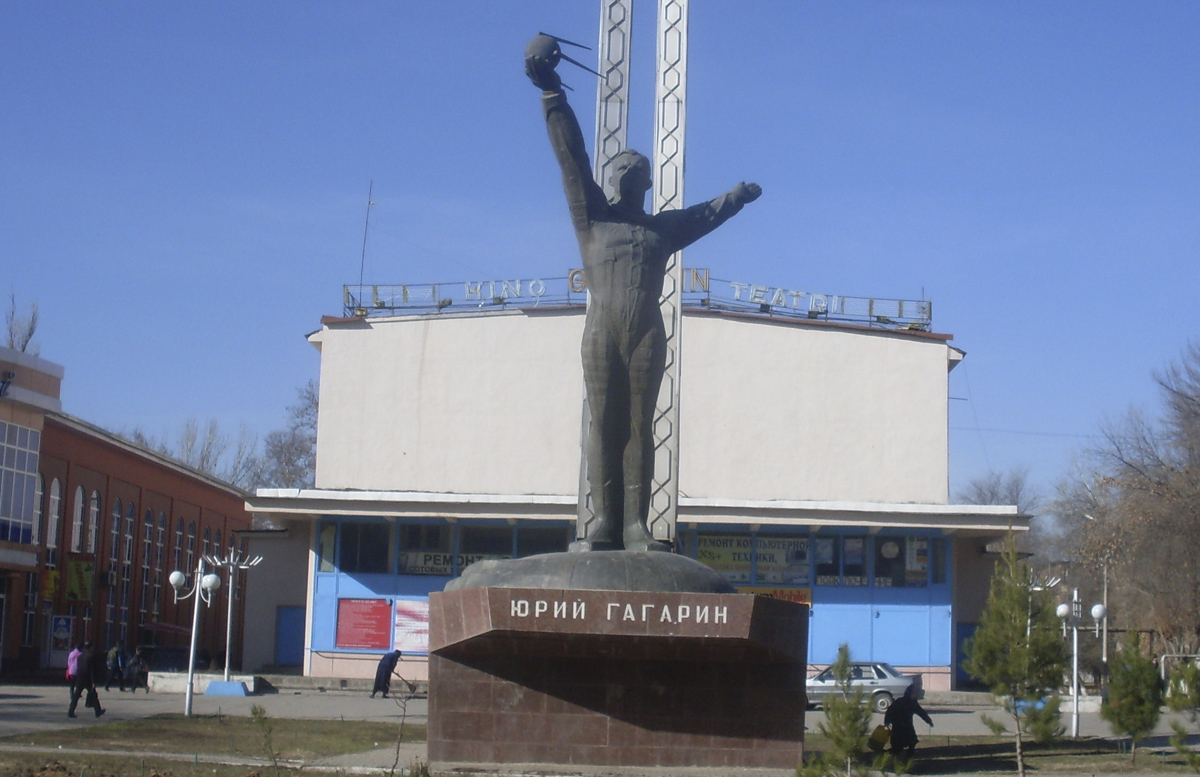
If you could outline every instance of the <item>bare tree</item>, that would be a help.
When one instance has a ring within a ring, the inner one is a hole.
[[[958,492],[957,499],[962,503],[978,505],[1015,505],[1021,513],[1033,515],[1040,509],[1042,501],[1041,495],[1030,485],[1028,470],[1024,468],[1019,468],[1006,472],[992,471],[971,480]]]
[[[215,418],[202,423],[193,417],[188,419],[179,430],[173,441],[169,436],[155,437],[138,428],[120,434],[136,444],[174,459],[204,474],[209,475],[239,488],[248,489],[257,486],[263,462],[257,452],[259,439],[243,425],[235,442],[223,431]]]
[[[34,356],[39,355],[39,348],[32,342],[38,323],[38,307],[36,303],[31,303],[29,312],[26,316],[18,314],[15,293],[11,295],[10,307],[6,315],[7,331],[7,347],[22,352],[26,352]]]
[[[1016,542],[1020,553],[1035,555],[1033,565],[1040,568],[1056,561],[1059,557],[1057,550],[1059,539],[1053,517],[1041,515],[1044,502],[1042,495],[1029,481],[1029,474],[1027,468],[1016,468],[1006,472],[992,471],[971,480],[957,493],[956,498],[960,503],[980,505],[1015,505],[1020,513],[1031,516],[1030,531],[1019,536]]]
[[[215,418],[202,422],[193,417],[187,420],[173,438],[168,435],[156,437],[139,428],[119,433],[134,443],[174,459],[201,472],[246,490],[262,487],[308,488],[314,485],[318,404],[318,389],[315,381],[310,381],[298,391],[298,401],[287,408],[289,416],[286,427],[267,434],[260,449],[259,438],[243,424],[236,439],[224,432]]]
[[[1154,630],[1164,641],[1168,652],[1193,652],[1200,647],[1200,566],[1195,549],[1200,546],[1200,346],[1189,343],[1179,358],[1154,376],[1164,397],[1158,418],[1134,408],[1122,419],[1104,426],[1099,443],[1089,454],[1087,470],[1060,487],[1054,509],[1071,541],[1076,559],[1096,573],[1106,568],[1110,585],[1110,607],[1130,627]]]
[[[293,488],[311,488],[315,481],[315,470],[319,393],[316,381],[309,381],[299,392],[298,402],[288,407],[289,415],[288,425],[283,429],[271,432],[265,437],[261,485],[270,487]]]

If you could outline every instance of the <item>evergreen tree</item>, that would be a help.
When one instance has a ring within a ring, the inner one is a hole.
[[[1185,713],[1194,726],[1200,716],[1200,664],[1188,662],[1172,671],[1167,699],[1168,705],[1172,711]],[[1187,744],[1188,732],[1182,724],[1172,720],[1173,735],[1170,739],[1171,743],[1180,754],[1191,769],[1200,775],[1200,752],[1193,749]]]
[[[1117,651],[1110,664],[1110,676],[1107,702],[1101,707],[1101,715],[1117,736],[1128,735],[1131,739],[1131,758],[1136,762],[1136,742],[1150,733],[1158,722],[1162,700],[1162,694],[1158,674],[1153,662],[1140,653],[1137,632],[1130,632],[1123,650]]]
[[[1057,714],[1057,706],[1052,704],[1038,709],[1041,702],[1059,687],[1066,664],[1066,650],[1058,634],[1059,623],[1045,591],[1034,591],[1032,583],[1032,569],[1018,558],[1014,539],[1010,531],[1001,561],[996,568],[986,606],[975,634],[965,645],[965,669],[988,687],[1011,717],[1019,776],[1025,776],[1024,741],[1028,734],[1046,735],[1062,729],[1047,718]],[[999,735],[1007,731],[1005,724],[984,717],[985,723]]]
[[[859,760],[867,744],[872,712],[861,687],[852,687],[850,679],[851,660],[848,645],[843,643],[839,648],[837,660],[832,668],[838,691],[827,696],[822,703],[825,717],[818,729],[830,742],[829,748],[818,757],[810,760],[799,770],[800,777],[830,777],[843,774],[849,777],[864,777],[870,772]]]

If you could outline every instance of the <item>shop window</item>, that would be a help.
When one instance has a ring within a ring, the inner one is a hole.
[[[390,525],[385,523],[342,523],[341,528],[341,547],[339,555],[339,571],[346,573],[389,573]]]
[[[931,583],[935,585],[944,585],[947,581],[947,540],[944,538],[932,538],[930,547]]]
[[[928,539],[924,537],[899,537],[884,536],[875,538],[875,587],[925,587],[928,583]]]
[[[453,555],[451,551],[451,526],[442,524],[408,524],[400,527],[402,552],[400,557],[398,574],[449,576],[453,574]]]
[[[326,523],[321,527],[318,543],[318,572],[336,572],[335,555],[337,528],[336,524]]]
[[[831,586],[840,584],[841,564],[841,548],[840,537],[825,537],[819,536],[814,539],[813,557],[814,555],[816,584],[820,586]]]
[[[517,529],[517,557],[525,557],[547,553],[566,552],[570,541],[567,527],[522,527]]]
[[[717,534],[699,534],[697,538],[697,559],[730,582],[748,584],[751,580],[752,537],[746,535]]]
[[[867,564],[867,536],[847,536],[842,538],[843,586],[866,586],[868,581]]]
[[[513,528],[507,526],[462,526],[460,537],[460,552],[464,556],[463,565],[485,558],[495,559],[511,558],[513,550]]]
[[[760,584],[809,585],[810,575],[809,537],[758,534],[754,541],[756,583]]]

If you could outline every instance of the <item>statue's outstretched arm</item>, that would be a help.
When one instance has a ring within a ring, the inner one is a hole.
[[[679,250],[693,243],[713,231],[739,212],[744,205],[759,198],[762,193],[761,187],[754,183],[741,182],[727,193],[710,201],[675,212],[678,216],[678,221],[673,233],[673,237],[676,243],[671,250]]]
[[[533,83],[543,90],[542,103],[551,144],[562,171],[564,188],[570,209],[573,224],[577,230],[584,229],[603,212],[607,204],[602,190],[592,177],[591,165],[578,121],[564,94],[552,63],[531,56],[526,61],[526,71]]]

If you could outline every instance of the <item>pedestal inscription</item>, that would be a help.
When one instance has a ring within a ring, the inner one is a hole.
[[[808,611],[805,606],[751,595],[505,588],[477,588],[431,594],[429,756],[434,764],[510,765],[528,763],[616,766],[708,766],[794,768],[802,755],[805,701],[804,690]]]

